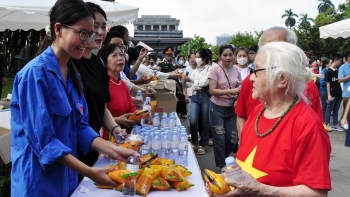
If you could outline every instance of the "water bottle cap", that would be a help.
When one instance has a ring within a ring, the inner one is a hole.
[[[227,165],[231,166],[236,164],[235,159],[234,157],[230,156],[231,157],[227,157],[225,160],[226,165]]]
[[[141,90],[138,90],[137,93],[141,93]]]
[[[151,98],[150,97],[146,97],[146,100],[151,100]]]

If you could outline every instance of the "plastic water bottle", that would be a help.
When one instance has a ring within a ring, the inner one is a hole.
[[[157,131],[153,134],[152,145],[152,150],[153,154],[158,154],[158,155],[160,154],[161,146],[161,142],[160,135],[159,131]]]
[[[165,114],[164,112],[161,120],[161,127],[163,128],[168,127],[168,120],[166,112]]]
[[[142,103],[143,102],[143,98],[141,90],[138,90],[136,95],[135,98],[136,99],[141,101],[138,102]],[[135,107],[139,110],[143,109],[142,108],[142,105],[141,104],[137,104]]]
[[[162,151],[161,157],[170,159],[170,155],[171,143],[171,137],[169,135],[169,131],[168,133],[167,131],[163,133],[162,140],[162,149],[161,153]]]
[[[179,155],[179,160],[181,165],[186,166],[188,165],[188,140],[187,133],[181,133],[180,136],[179,145],[178,143]]]
[[[244,179],[244,175],[243,175],[241,167],[237,164],[235,158],[231,156],[225,159],[226,166],[225,167],[225,176],[229,178],[230,180],[235,181],[243,181]]]
[[[141,148],[141,155],[146,155],[150,153],[151,146],[151,142],[149,132],[145,132],[143,136],[144,142],[144,143]]]
[[[135,195],[136,189],[136,184],[137,176],[132,176],[134,177],[129,177],[125,179],[125,182],[123,188],[123,194],[126,195],[131,195],[131,196]],[[131,171],[132,172],[138,172],[139,168],[140,161],[138,157],[134,156],[130,156],[127,161],[126,164],[126,169]]]
[[[179,157],[178,157],[179,155],[178,150],[179,140],[178,135],[177,133],[173,131],[171,143],[171,159],[174,159],[175,161],[175,163],[179,163]]]
[[[146,100],[143,105],[143,110],[147,110],[149,113],[150,115],[151,111],[151,99],[150,97],[146,97]],[[151,122],[149,122],[149,117],[147,117],[141,120],[141,125],[147,125]]]
[[[155,113],[153,118],[152,121],[153,126],[159,128],[160,124],[161,124],[160,121],[159,114],[157,113]]]
[[[173,130],[175,126],[176,123],[175,122],[174,116],[175,115],[171,114],[168,120],[168,125],[171,131],[172,130]]]

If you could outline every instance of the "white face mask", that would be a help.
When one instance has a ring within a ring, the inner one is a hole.
[[[202,58],[195,58],[195,59],[197,66],[199,66],[203,63]]]
[[[178,63],[181,65],[185,64],[184,63],[183,59],[182,61],[181,59]]]
[[[128,61],[129,60],[129,56],[128,53],[125,53],[125,60]]]
[[[245,65],[247,62],[247,58],[238,58],[237,61],[237,63],[241,65]]]

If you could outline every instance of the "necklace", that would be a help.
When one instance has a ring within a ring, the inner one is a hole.
[[[111,82],[114,84],[119,86],[121,82],[119,79],[119,82],[114,82],[114,81],[110,79],[110,83]]]
[[[262,114],[266,108],[265,106],[259,113],[256,119],[255,124],[255,132],[257,136],[261,138],[266,136],[273,132],[277,126],[278,126],[281,121],[285,116],[292,108],[297,102],[299,97],[297,96],[296,95],[293,101],[289,106],[285,112],[279,118],[269,130],[261,134],[258,131],[258,123],[260,118]]]

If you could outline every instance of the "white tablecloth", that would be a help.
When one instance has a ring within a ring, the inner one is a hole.
[[[195,185],[193,187],[183,191],[178,192],[178,191],[172,188],[169,190],[163,191],[153,190],[148,193],[147,197],[177,197],[181,196],[202,197],[209,196],[205,190],[203,179],[202,179],[199,167],[192,148],[190,142],[189,145],[188,165],[187,167],[193,174],[186,178]],[[74,197],[94,197],[98,196],[109,197],[113,197],[124,196],[122,193],[114,190],[100,189],[96,188],[92,180],[86,177],[85,177],[77,188],[71,196]],[[104,167],[112,164],[109,159],[105,159],[103,155],[100,155],[97,161],[93,167]],[[81,186],[86,187],[90,191],[87,193],[82,193],[78,191]]]

